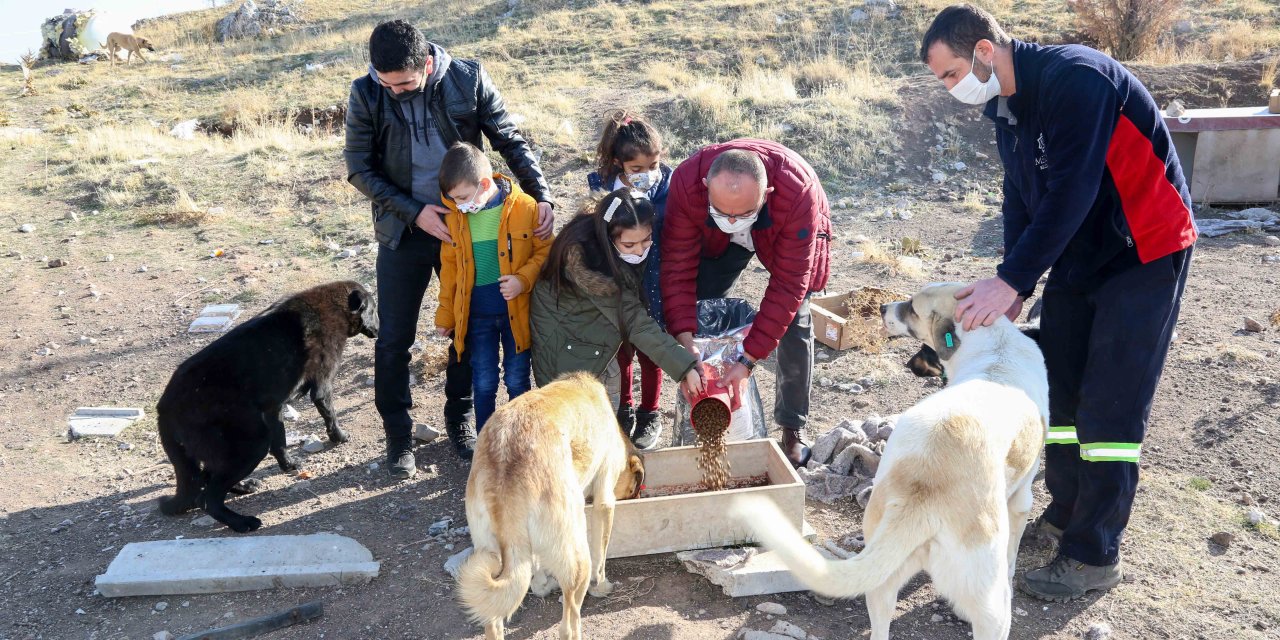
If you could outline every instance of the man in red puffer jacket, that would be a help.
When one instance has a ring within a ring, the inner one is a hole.
[[[796,153],[773,141],[741,139],[702,148],[680,164],[672,176],[661,243],[660,277],[667,328],[688,349],[696,354],[692,340],[697,328],[696,300],[725,297],[754,254],[770,274],[769,282],[744,347],[745,354],[721,382],[726,386],[750,376],[757,362],[777,350],[777,385],[774,419],[783,430],[783,450],[794,465],[802,466],[810,455],[800,435],[807,422],[813,363],[813,337],[809,301],[810,294],[825,289],[829,274],[830,214],[827,198],[812,167]]]

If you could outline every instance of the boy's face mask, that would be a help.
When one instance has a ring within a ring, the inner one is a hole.
[[[466,214],[472,214],[481,211],[486,203],[477,201],[478,199],[483,198],[489,189],[483,180],[480,184],[476,185],[474,193],[468,198],[464,200],[455,199],[455,205],[459,212]]]

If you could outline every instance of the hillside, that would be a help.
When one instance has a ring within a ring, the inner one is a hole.
[[[672,164],[704,143],[748,135],[779,140],[801,152],[818,170],[833,204],[832,293],[872,284],[908,293],[926,282],[986,278],[1000,259],[1000,175],[989,123],[948,96],[915,57],[920,34],[944,1],[585,0],[405,1],[298,0],[304,24],[269,38],[217,43],[213,25],[230,7],[166,16],[136,27],[158,46],[148,65],[41,63],[34,71],[35,96],[17,97],[23,84],[16,66],[0,70],[0,292],[0,638],[141,638],[165,630],[181,635],[323,598],[327,617],[271,638],[480,638],[457,607],[443,561],[468,541],[427,538],[426,527],[448,515],[461,522],[466,470],[444,442],[418,447],[419,478],[400,485],[369,465],[383,462],[382,433],[372,399],[373,342],[353,340],[335,382],[335,402],[353,441],[304,458],[312,477],[305,490],[265,461],[258,471],[267,491],[240,499],[272,535],[341,531],[368,546],[383,563],[383,576],[363,587],[110,600],[94,595],[93,579],[126,542],[234,534],[154,513],[154,500],[172,490],[172,471],[155,436],[154,404],[175,366],[211,339],[185,330],[205,304],[235,302],[250,315],[301,286],[338,278],[373,282],[374,249],[368,202],[346,182],[341,125],[350,81],[367,72],[367,34],[385,18],[408,17],[455,56],[481,59],[539,152],[565,222],[584,194],[598,122],[607,109],[629,106],[649,115],[665,135]],[[1201,240],[1178,332],[1154,410],[1137,507],[1124,550],[1131,577],[1108,596],[1048,607],[1017,594],[1012,638],[1077,638],[1097,622],[1111,625],[1113,638],[1275,638],[1280,624],[1280,538],[1274,525],[1280,492],[1274,435],[1280,432],[1280,326],[1258,333],[1242,331],[1244,316],[1264,321],[1280,309],[1280,252],[1256,233]],[[783,603],[811,638],[864,638],[869,624],[861,599],[827,606],[805,594],[731,599],[667,555],[610,562],[619,593],[583,606],[588,637],[657,640],[726,638],[773,625],[753,608],[765,599]],[[1131,65],[1162,105],[1178,97],[1189,107],[1257,105],[1280,79],[1280,5],[1270,0],[1189,0],[1158,48]],[[919,345],[895,341],[879,352],[819,350],[815,380],[872,380],[864,395],[815,385],[812,436],[847,418],[896,414],[935,389],[902,367]],[[1063,0],[994,0],[989,5],[1013,36],[1043,42],[1084,41]],[[920,577],[903,590],[895,637],[961,640],[969,633]],[[78,406],[145,406],[149,417],[116,440],[65,441],[65,417]],[[437,424],[444,398],[424,315],[427,355],[415,355],[415,419]],[[837,540],[861,530],[862,512],[854,502],[829,506],[810,500],[806,516],[820,535]],[[530,597],[508,628],[516,638],[555,638],[560,604]],[[738,288],[744,298],[759,299],[767,276],[749,268]],[[305,401],[291,430],[323,433],[316,411]],[[1040,564],[1050,551],[1041,544],[1023,552],[1021,569]],[[772,361],[757,374],[768,405],[773,393]],[[175,124],[199,120],[191,140],[169,135]],[[1236,536],[1229,549],[1208,540],[1224,530]],[[1267,514],[1260,526],[1246,521],[1249,507]],[[668,383],[663,407],[675,406]]]

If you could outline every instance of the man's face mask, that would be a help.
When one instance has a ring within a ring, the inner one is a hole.
[[[989,79],[985,82],[980,81],[975,74],[973,66],[976,62],[976,48],[971,61],[971,71],[949,90],[952,95],[963,103],[971,105],[983,105],[1000,94],[1001,88],[998,78],[994,71],[994,64],[990,65],[991,71]]]
[[[709,212],[712,219],[720,230],[727,234],[732,234],[740,232],[750,228],[758,218],[759,214],[759,208],[750,214],[739,216],[731,216],[721,213],[713,206],[709,204]]]

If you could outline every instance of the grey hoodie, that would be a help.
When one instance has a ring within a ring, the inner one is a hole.
[[[437,86],[443,78],[452,60],[450,55],[440,47],[431,44],[431,55],[435,62],[432,73],[424,84],[423,89],[407,100],[395,100],[401,112],[410,126],[412,150],[412,198],[426,204],[442,205],[438,179],[441,163],[447,148],[428,105]],[[378,82],[376,71],[370,63],[369,74],[374,81]],[[390,98],[390,90],[384,89]]]

